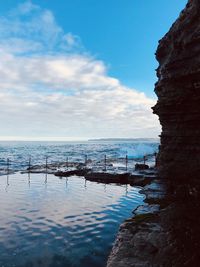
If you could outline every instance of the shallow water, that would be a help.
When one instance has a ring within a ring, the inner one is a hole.
[[[79,177],[71,177],[67,179],[60,179],[52,175],[35,174],[30,176],[18,173],[8,177],[4,176],[0,177],[0,266],[8,267],[15,266],[20,267],[31,266],[54,267],[58,266],[67,267],[96,267],[105,266],[107,257],[111,248],[120,224],[125,219],[131,216],[131,212],[134,208],[143,203],[143,195],[138,193],[139,189],[130,186],[108,185],[93,183]]]

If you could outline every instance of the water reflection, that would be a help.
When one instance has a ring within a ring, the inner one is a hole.
[[[28,185],[30,189],[31,178],[31,175],[29,171],[28,174]]]
[[[104,184],[104,192],[106,192],[106,184]]]
[[[6,186],[5,191],[7,192],[8,191],[9,183],[9,174],[7,174]]]
[[[84,186],[86,190],[87,188],[87,180],[85,178],[85,183]]]
[[[47,184],[48,180],[47,181],[48,175],[46,172],[45,177],[45,184]]]
[[[127,197],[128,193],[128,185],[126,183],[125,187],[126,189],[126,193],[125,193]]]
[[[50,267],[48,266],[79,267],[95,267],[104,266],[108,254],[120,223],[126,218],[130,216],[133,209],[143,201],[143,196],[138,193],[139,189],[128,186],[105,185],[89,182],[82,178],[72,177],[64,179],[59,179],[53,175],[31,174],[29,172],[28,176],[19,174],[9,176],[11,177],[2,176],[0,182],[0,250],[0,266],[9,267],[14,263],[16,267],[35,266]],[[6,192],[1,190],[2,185],[6,183],[9,188]],[[29,186],[27,188],[27,177]]]

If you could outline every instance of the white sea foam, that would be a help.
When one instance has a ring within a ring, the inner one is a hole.
[[[9,158],[11,166],[14,168],[22,169],[27,168],[30,155],[31,157],[31,164],[44,164],[46,155],[48,158],[48,163],[61,162],[66,161],[67,156],[69,161],[85,162],[85,155],[93,161],[103,161],[106,154],[107,159],[114,159],[125,158],[127,153],[129,159],[136,159],[141,158],[145,155],[153,154],[158,148],[159,143],[155,141],[155,142],[134,141],[132,142],[117,142],[110,141],[112,142],[93,141],[95,142],[0,142],[0,168],[4,167],[6,166],[7,158]]]

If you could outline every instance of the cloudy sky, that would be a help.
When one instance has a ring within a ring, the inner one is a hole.
[[[0,13],[0,120],[0,139],[31,140],[63,140],[111,137],[157,137],[160,132],[160,127],[157,117],[151,113],[151,107],[156,103],[156,97],[153,93],[153,86],[156,79],[154,71],[156,64],[154,53],[157,43],[184,6],[186,1],[182,0],[164,1],[166,6],[165,13],[161,19],[161,6],[157,0],[153,9],[148,4],[150,0],[136,1],[127,0],[127,4],[123,1],[119,0],[119,6],[116,6],[116,1],[110,0],[105,10],[106,1],[101,1],[101,6],[97,1],[85,0],[73,0],[74,4],[61,1],[55,5],[55,1],[26,1],[8,0],[5,4],[1,4]],[[150,17],[143,16],[149,13],[159,15]],[[99,4],[94,7],[94,2]]]

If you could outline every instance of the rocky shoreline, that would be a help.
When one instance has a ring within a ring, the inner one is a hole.
[[[139,192],[146,195],[145,201],[146,205],[140,206],[135,210],[133,211],[134,215],[132,218],[128,219],[121,225],[115,242],[107,262],[107,267],[118,267],[131,266],[137,267],[155,266],[155,267],[159,266],[160,261],[158,259],[162,255],[161,251],[167,246],[168,238],[161,223],[161,215],[164,209],[166,209],[167,202],[164,200],[166,191],[164,185],[160,179],[156,177]]]
[[[171,186],[166,180],[155,178],[152,182],[144,187],[140,192],[146,196],[145,203],[147,204],[139,207],[133,211],[134,215],[132,218],[128,219],[121,225],[110,255],[107,262],[107,267],[170,267],[174,266],[179,267],[185,266],[190,267],[195,267],[199,266],[200,258],[199,252],[200,223],[199,212],[200,208],[199,201],[199,197],[196,193],[195,186],[189,193],[181,187],[176,193],[171,194]],[[181,196],[179,193],[181,190]]]

